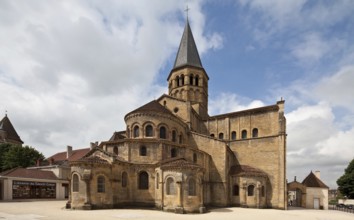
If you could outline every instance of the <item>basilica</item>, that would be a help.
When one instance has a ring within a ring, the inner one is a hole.
[[[173,68],[168,75],[168,94],[164,94],[159,97],[126,114],[124,118],[127,127],[124,131],[114,132],[109,140],[93,144],[87,154],[79,159],[70,161],[70,192],[67,207],[74,209],[91,209],[133,207],[154,207],[161,210],[179,213],[203,213],[210,207],[225,207],[236,206],[252,208],[270,208],[287,209],[286,174],[286,120],[284,116],[284,100],[277,101],[274,105],[211,116],[208,113],[208,87],[209,77],[201,62],[189,23],[187,20]]]

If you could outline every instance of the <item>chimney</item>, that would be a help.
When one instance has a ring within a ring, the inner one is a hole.
[[[315,171],[315,175],[318,179],[322,179],[320,177],[320,171]]]
[[[67,160],[72,154],[72,148],[73,150],[72,146],[69,146],[68,144],[67,149]]]
[[[90,149],[93,149],[97,146],[96,143],[90,142]]]
[[[294,176],[294,182],[296,182],[296,176]]]

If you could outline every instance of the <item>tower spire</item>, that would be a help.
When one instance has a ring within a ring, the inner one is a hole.
[[[199,55],[194,39],[189,23],[189,20],[187,19],[183,34],[177,54],[173,69],[178,68],[184,66],[190,66],[194,67],[203,68]],[[187,6],[187,13],[189,9]]]

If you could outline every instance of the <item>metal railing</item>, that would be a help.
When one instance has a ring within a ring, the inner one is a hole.
[[[349,208],[349,207],[344,205],[344,206],[333,205],[329,205],[329,209],[332,210],[336,210],[350,213],[354,213],[354,208]]]

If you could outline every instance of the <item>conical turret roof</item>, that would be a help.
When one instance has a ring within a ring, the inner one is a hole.
[[[6,114],[5,116],[0,122],[0,131],[5,131],[7,135],[6,134],[6,139],[18,142],[23,143],[23,142],[20,138],[16,131],[11,122],[7,116]]]
[[[203,68],[199,55],[194,39],[189,23],[189,21],[187,20],[178,51],[174,65],[173,69],[184,66],[187,66],[185,65],[196,67]]]

